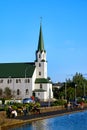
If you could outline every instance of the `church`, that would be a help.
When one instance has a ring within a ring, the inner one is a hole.
[[[52,84],[47,75],[47,66],[46,55],[46,51],[44,47],[44,44],[42,30],[42,26],[40,23],[40,30],[39,35],[38,46],[36,52],[36,57],[35,62],[31,62],[15,63],[0,63],[0,89],[4,90],[7,86],[10,89],[13,96],[13,98],[18,99],[28,98],[32,96],[38,97],[40,100],[45,101],[46,101],[53,98],[52,85]]]

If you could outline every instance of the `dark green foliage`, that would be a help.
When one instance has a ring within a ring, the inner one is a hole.
[[[60,89],[56,88],[53,88],[54,97],[57,99],[67,98],[65,99],[69,100],[74,100],[75,98],[75,90],[76,92],[76,98],[79,97],[87,96],[87,80],[81,73],[77,73],[71,78],[73,79],[67,79],[66,82],[65,81]]]
[[[60,100],[55,100],[57,101],[53,102],[52,106],[56,106],[63,105],[67,102],[65,100],[59,99]]]

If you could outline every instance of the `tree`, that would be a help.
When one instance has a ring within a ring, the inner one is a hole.
[[[11,92],[11,91],[7,86],[4,91],[4,94],[5,98],[11,98],[12,97]]]
[[[84,95],[84,85],[87,86],[87,81],[86,80],[81,73],[76,73],[73,77],[72,82],[74,82],[74,85],[76,88],[76,93],[77,97],[85,96]],[[77,86],[75,86],[75,85],[76,85]],[[86,89],[87,89],[87,88],[86,87]]]
[[[3,95],[3,91],[0,87],[0,97],[1,99]]]

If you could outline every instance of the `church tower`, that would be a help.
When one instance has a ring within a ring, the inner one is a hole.
[[[40,30],[39,34],[38,47],[36,53],[36,60],[35,64],[37,69],[36,70],[36,77],[39,78],[43,78],[47,79],[47,65],[46,56],[46,52],[44,46],[43,36],[42,31],[42,27],[40,23]]]

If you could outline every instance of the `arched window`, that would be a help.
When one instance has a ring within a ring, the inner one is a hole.
[[[26,91],[26,95],[29,94],[29,90],[27,88]]]
[[[21,90],[17,89],[17,95],[20,95],[20,91]]]
[[[39,53],[39,58],[41,58],[41,55]]]
[[[41,67],[41,63],[39,63],[39,67]]]
[[[41,75],[41,72],[39,72],[39,75]]]
[[[40,89],[42,89],[42,84],[40,84]]]
[[[30,81],[30,79],[28,79],[28,84]]]

